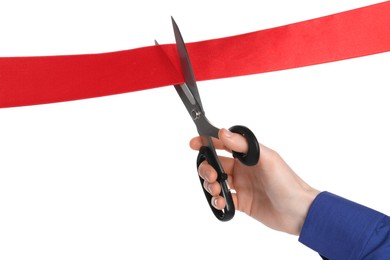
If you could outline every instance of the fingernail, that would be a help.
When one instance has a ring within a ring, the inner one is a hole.
[[[212,189],[212,185],[210,184],[208,184],[207,187],[209,193],[211,194],[212,190],[211,187]]]
[[[214,198],[213,199],[213,204],[217,209],[217,202],[218,200]]]

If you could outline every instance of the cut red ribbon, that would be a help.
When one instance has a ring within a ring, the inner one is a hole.
[[[381,3],[331,15],[306,21],[235,36],[192,43],[188,43],[187,47],[197,80],[207,80],[261,73],[318,64],[375,54],[390,51],[390,1]],[[0,108],[41,104],[68,101],[123,93],[177,84],[183,82],[175,45],[160,45],[168,55],[169,60],[156,45],[130,50],[99,54],[29,57],[0,57]],[[176,68],[172,67],[171,60]]]

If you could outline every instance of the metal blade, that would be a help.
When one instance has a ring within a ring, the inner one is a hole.
[[[176,43],[180,59],[181,69],[182,67],[182,72],[184,76],[185,82],[189,90],[191,91],[192,95],[200,107],[202,112],[204,113],[203,108],[198,90],[196,83],[196,79],[195,78],[190,60],[184,41],[182,37],[179,29],[176,23],[173,18],[171,16],[175,37]],[[184,93],[187,90],[183,89]]]
[[[199,105],[198,107],[197,102],[194,97],[192,93],[188,88],[188,86],[184,83],[182,84],[178,84],[174,85],[175,88],[185,106],[190,114],[191,116],[191,112],[197,109],[198,110],[200,110]],[[158,40],[154,40],[155,44],[155,45],[160,47],[160,51],[169,59],[169,57],[161,47],[157,41]],[[174,67],[173,63],[172,66]]]

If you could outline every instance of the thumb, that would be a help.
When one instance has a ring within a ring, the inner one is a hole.
[[[242,135],[235,133],[232,132],[226,129],[222,128],[219,132],[219,138],[226,147],[227,148],[234,151],[241,153],[247,153],[248,149],[248,145],[246,140]]]

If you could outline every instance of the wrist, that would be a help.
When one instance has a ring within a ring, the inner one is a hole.
[[[307,189],[303,190],[298,199],[298,201],[299,205],[297,205],[295,215],[296,213],[296,222],[294,235],[300,235],[303,226],[310,208],[314,200],[320,192],[320,191],[317,190],[312,188]]]

